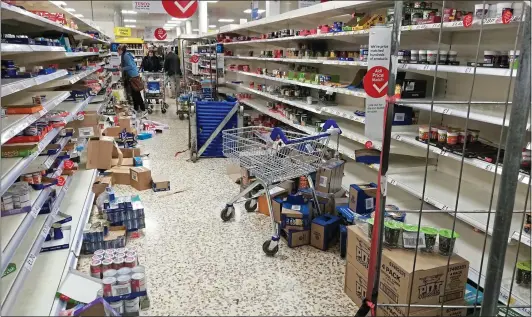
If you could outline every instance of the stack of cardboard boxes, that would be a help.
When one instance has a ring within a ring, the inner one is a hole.
[[[383,249],[381,266],[377,312],[377,316],[407,316],[407,307],[385,306],[385,304],[408,304],[410,298],[411,305],[464,305],[464,298],[469,266],[469,262],[457,255],[452,256],[447,270],[447,257],[434,254],[418,253],[414,267],[414,251],[402,249]],[[366,294],[370,249],[370,242],[365,232],[356,226],[348,226],[347,257],[344,292],[360,307]],[[410,307],[409,316],[465,316],[467,309],[451,308],[426,308]]]

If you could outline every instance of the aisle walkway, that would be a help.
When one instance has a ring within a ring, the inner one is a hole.
[[[265,256],[262,250],[262,243],[272,234],[269,218],[259,214],[246,214],[242,204],[237,205],[235,221],[223,224],[219,215],[227,200],[237,193],[240,188],[226,176],[227,159],[202,159],[196,163],[186,162],[188,152],[175,157],[176,151],[186,150],[188,133],[187,121],[178,121],[173,105],[165,115],[155,112],[149,118],[169,124],[170,129],[152,139],[141,142],[143,153],[149,153],[153,174],[165,175],[170,178],[172,190],[185,190],[185,192],[171,195],[149,191],[139,192],[146,208],[146,225],[145,236],[131,242],[139,248],[139,259],[147,269],[148,291],[151,302],[151,309],[141,313],[146,316],[177,315],[340,315],[353,315],[356,311],[355,305],[343,292],[344,267],[345,263],[339,256],[339,251],[323,252],[309,246],[290,249],[282,242],[277,256],[273,258]],[[129,186],[116,186],[119,194],[139,193]]]

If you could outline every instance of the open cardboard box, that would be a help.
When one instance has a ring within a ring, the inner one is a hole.
[[[112,177],[110,176],[105,176],[101,177],[97,177],[94,184],[93,185],[92,190],[95,195],[94,202],[98,197],[98,196],[104,192],[108,186],[112,185]]]
[[[110,169],[112,166],[112,156],[115,149],[118,157],[117,165],[121,165],[122,161],[123,155],[118,146],[112,137],[107,137],[104,136],[100,137],[96,137],[88,139],[87,152],[87,163],[86,165],[87,169]]]
[[[115,148],[114,150],[113,148],[112,161],[112,166],[134,166],[134,157],[138,157],[142,154],[139,148]],[[122,160],[120,164],[120,161],[120,153],[122,153]]]

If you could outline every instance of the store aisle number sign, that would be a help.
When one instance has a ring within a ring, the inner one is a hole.
[[[364,88],[367,95],[366,102],[366,113],[365,136],[372,140],[381,141],[383,137],[384,111],[386,106],[386,96],[388,88],[390,53],[391,55],[391,27],[379,27],[370,28],[369,39],[368,66],[368,71],[363,80]]]
[[[188,18],[192,16],[197,10],[198,6],[198,0],[183,0],[179,1],[165,0],[155,0],[153,1],[133,1],[133,10],[137,12],[150,13],[164,13],[168,14],[173,17],[178,18]]]
[[[120,37],[130,37],[131,35],[131,28],[121,27],[115,27],[114,30],[114,35]]]

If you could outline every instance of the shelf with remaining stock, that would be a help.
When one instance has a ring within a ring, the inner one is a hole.
[[[33,315],[43,316],[47,315],[57,316],[64,307],[64,303],[56,297],[56,293],[69,270],[75,268],[82,244],[82,234],[89,217],[94,199],[92,187],[97,170],[79,170],[72,178],[69,195],[60,203],[59,211],[72,217],[71,228],[70,246],[66,249],[43,253],[38,256],[32,269],[27,275],[25,284],[17,290],[19,295],[13,298],[11,313],[15,315],[26,316]]]
[[[2,296],[2,315],[10,315],[10,312],[18,298],[20,290],[25,286],[35,287],[37,285],[28,285],[25,281],[39,257],[39,254],[45,239],[53,223],[58,220],[56,217],[60,209],[59,208],[63,201],[72,181],[72,177],[66,177],[65,185],[61,188],[58,194],[49,214],[41,215],[36,215],[36,218],[28,229],[20,244],[16,250],[11,260],[17,267],[16,271],[2,278]],[[55,252],[49,252],[54,254]]]
[[[30,78],[2,79],[1,93],[0,97],[4,97],[11,94],[39,85],[56,80],[57,79],[65,76],[69,73],[65,70],[61,69],[54,72],[54,73],[46,75],[42,75]],[[4,4],[2,1],[2,5]]]
[[[72,75],[58,80],[52,81],[40,87],[49,88],[57,87],[74,84],[80,80],[92,74],[97,71],[102,67],[100,66],[92,66],[85,70],[74,74]]]

